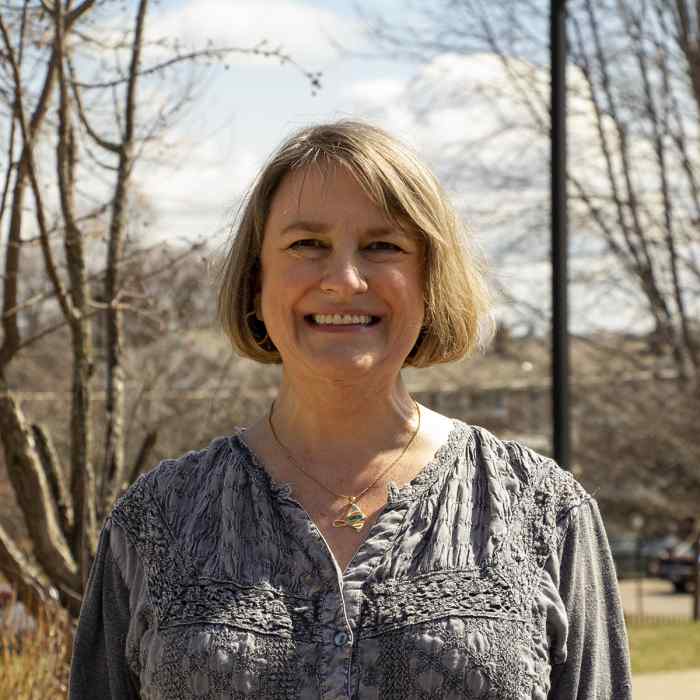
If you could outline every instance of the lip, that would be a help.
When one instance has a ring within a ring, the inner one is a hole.
[[[383,317],[364,311],[347,311],[341,312],[336,310],[327,312],[315,312],[311,314],[305,314],[303,318],[306,325],[319,332],[332,333],[367,332],[372,330],[381,323]],[[315,314],[322,315],[361,315],[370,316],[373,320],[368,325],[362,324],[340,324],[336,325],[330,324],[317,324],[311,319]]]
[[[321,310],[316,310],[304,314],[304,317],[310,317],[314,315],[355,315],[365,315],[377,318],[381,318],[381,315],[367,310],[342,310],[335,308],[337,309]]]

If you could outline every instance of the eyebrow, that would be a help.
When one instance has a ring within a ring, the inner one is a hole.
[[[311,221],[307,220],[295,220],[283,228],[280,234],[281,236],[297,231],[305,231],[322,234],[327,233],[332,227],[322,222]],[[395,236],[410,237],[408,233],[399,228],[395,228],[383,226],[367,228],[363,233],[370,238],[378,238],[391,235]]]
[[[284,235],[294,231],[306,231],[314,233],[325,233],[329,230],[329,226],[321,222],[317,222],[305,220],[295,220],[283,228],[280,235]]]

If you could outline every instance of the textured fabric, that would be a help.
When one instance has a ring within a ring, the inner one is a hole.
[[[79,633],[76,637],[73,652],[73,659],[84,659],[85,663],[74,663],[71,672],[71,697],[77,692],[77,697],[134,699],[138,698],[138,679],[133,677],[129,669],[124,651],[129,621],[129,595],[121,574],[113,559],[110,547],[110,528],[108,524],[101,534],[96,559],[90,574],[87,589],[90,593],[84,597],[81,611]]]
[[[106,524],[84,603],[75,644],[70,693],[71,700],[139,697],[150,700],[249,698],[474,699],[511,700],[626,699],[631,697],[627,645],[612,563],[597,507],[578,483],[551,461],[515,443],[503,442],[484,430],[455,421],[448,440],[409,486],[388,488],[387,504],[344,573],[340,571],[319,530],[292,496],[289,484],[275,484],[245,444],[245,434],[214,440],[207,449],[164,462],[138,480],[116,506]]]

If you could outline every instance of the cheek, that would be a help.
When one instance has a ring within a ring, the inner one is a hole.
[[[398,303],[413,309],[417,315],[421,315],[421,320],[424,313],[424,289],[422,277],[423,276],[413,271],[407,273],[402,271],[395,271],[387,280],[391,288],[391,292],[395,297]]]
[[[277,264],[267,266],[261,276],[261,292],[263,312],[268,319],[276,317],[280,318],[288,315],[292,307],[298,300],[313,284],[315,278],[310,265],[289,265]]]

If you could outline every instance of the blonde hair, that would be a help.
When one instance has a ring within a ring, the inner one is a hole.
[[[414,347],[404,363],[417,368],[457,360],[471,353],[483,340],[485,327],[490,325],[490,299],[482,267],[475,254],[468,249],[469,239],[446,194],[428,168],[405,146],[381,129],[363,122],[343,120],[338,122],[307,127],[295,133],[280,146],[258,175],[245,200],[219,275],[218,317],[235,350],[245,356],[263,363],[281,363],[280,355],[268,337],[263,323],[255,316],[255,298],[260,286],[260,260],[265,224],[275,192],[286,174],[311,166],[335,164],[345,167],[356,179],[371,200],[396,224],[415,233],[423,241],[425,253],[424,324]]]

